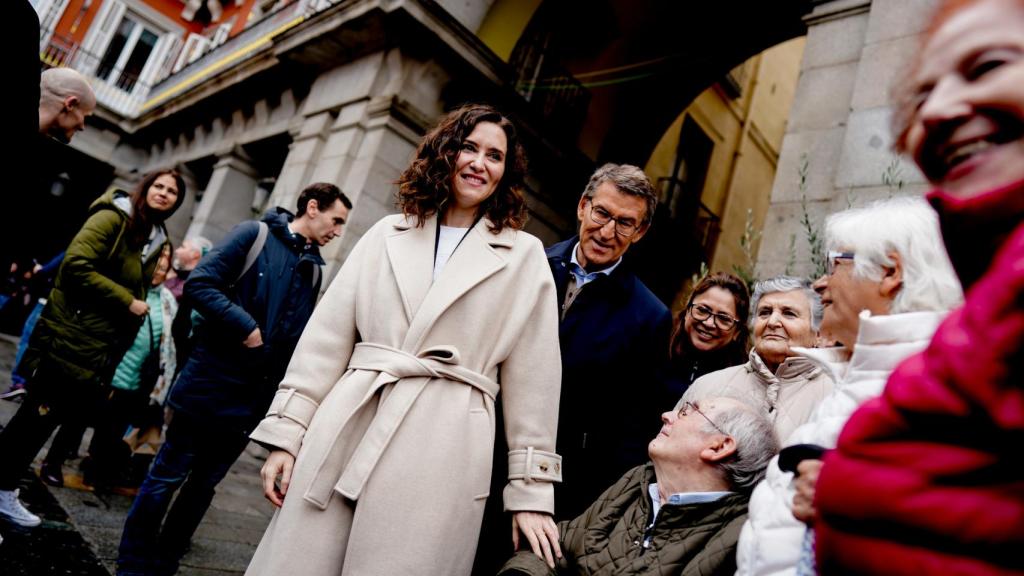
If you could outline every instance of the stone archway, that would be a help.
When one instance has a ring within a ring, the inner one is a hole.
[[[583,0],[547,0],[537,8],[510,58],[518,76],[519,91],[526,94],[533,87],[540,98],[558,89],[568,100],[584,110],[555,105],[541,98],[547,109],[583,116],[575,134],[577,147],[593,160],[643,163],[666,128],[697,95],[748,58],[776,44],[807,33],[803,18],[812,8],[812,0],[784,0],[769,2],[722,1],[701,3],[612,0],[595,2]],[[582,91],[583,95],[567,95],[569,86]],[[521,56],[526,51],[536,53],[532,58]]]
[[[804,0],[764,3],[731,2],[701,3],[628,2],[619,0],[540,2],[509,58],[518,79],[515,89],[532,104],[550,140],[588,159],[592,166],[608,161],[644,166],[664,133],[697,96],[713,85],[738,93],[751,87],[748,80],[736,80],[734,68],[761,52],[784,41],[805,34],[804,16],[811,10],[812,2]],[[687,216],[667,218],[660,208],[652,233],[633,250],[630,259],[641,277],[666,303],[671,303],[682,284],[704,262],[710,263],[716,239],[689,232],[710,217],[721,223],[727,208],[724,201],[711,212],[697,210],[701,194],[699,189]],[[742,229],[748,204],[758,206],[757,222],[761,223],[771,187],[762,182],[753,193],[764,196],[737,209],[735,201],[728,206],[732,227]],[[559,211],[571,210],[585,182],[585,175],[578,175],[576,183],[562,187],[554,202]],[[770,182],[783,131],[780,126],[767,177]],[[740,154],[742,139],[730,147],[729,156]],[[728,195],[734,186],[722,184],[720,193]],[[670,271],[663,262],[673,262]]]

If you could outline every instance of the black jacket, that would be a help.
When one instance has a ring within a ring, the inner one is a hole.
[[[248,252],[258,233],[259,224],[253,220],[236,226],[192,271],[184,287],[184,295],[201,316],[194,328],[195,345],[170,394],[169,404],[196,417],[214,417],[247,431],[263,417],[282,377],[299,338],[313,310],[320,287],[318,268],[324,263],[315,244],[306,245],[306,238],[287,230],[293,215],[280,207],[263,217],[269,228],[265,244],[253,266],[239,279]],[[249,349],[242,343],[256,327],[261,329],[263,347]]]

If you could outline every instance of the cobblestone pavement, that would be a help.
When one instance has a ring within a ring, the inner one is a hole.
[[[103,576],[112,574],[124,519],[133,499],[130,494],[97,494],[83,486],[78,468],[79,459],[67,461],[64,468],[66,486],[62,488],[47,487],[35,475],[45,450],[40,453],[31,473],[26,473],[21,482],[21,497],[30,509],[44,519],[43,524],[31,530],[0,521],[0,576],[33,575]],[[223,576],[243,573],[272,514],[272,506],[263,498],[258,473],[263,457],[262,449],[251,444],[220,485],[210,510],[200,526],[178,574],[184,576]],[[0,335],[0,392],[7,389],[16,346],[15,339]],[[0,425],[6,424],[20,405],[16,402],[0,400]],[[90,435],[87,431],[80,452],[84,454]]]

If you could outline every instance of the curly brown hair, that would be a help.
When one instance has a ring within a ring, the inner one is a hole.
[[[522,190],[526,169],[526,157],[513,123],[495,108],[484,104],[469,104],[456,109],[443,118],[438,125],[424,137],[417,150],[415,159],[398,180],[397,202],[404,215],[415,217],[417,226],[421,226],[428,217],[439,212],[452,195],[451,185],[457,158],[464,140],[480,122],[491,122],[503,129],[507,139],[504,173],[494,193],[481,204],[478,214],[490,219],[492,232],[500,232],[505,226],[520,230],[526,222],[527,212]]]

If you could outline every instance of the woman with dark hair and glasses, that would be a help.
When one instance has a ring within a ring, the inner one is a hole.
[[[743,280],[729,273],[720,272],[704,276],[694,287],[685,307],[676,316],[670,343],[671,368],[669,385],[674,398],[680,397],[692,383],[705,374],[745,362],[747,354],[747,322],[749,302],[749,291]]]
[[[514,125],[489,105],[468,105],[452,112],[424,137],[414,159],[398,180],[401,214],[384,217],[360,238],[310,319],[267,416],[250,437],[273,450],[262,471],[266,498],[279,507],[246,574],[329,576],[341,574],[415,574],[457,576],[470,573],[487,497],[503,498],[505,510],[512,512],[512,541],[524,534],[530,548],[551,566],[559,555],[552,483],[561,479],[561,459],[554,453],[561,373],[555,288],[540,240],[522,231],[526,213],[521,188],[526,162]],[[503,493],[489,494],[495,432],[495,397],[501,392],[510,467]]]
[[[779,276],[755,283],[751,309],[753,317],[750,322],[753,333],[753,346],[745,363],[709,373],[696,380],[685,393],[677,408],[684,402],[722,394],[751,399],[752,404],[763,407],[781,440],[785,440],[793,430],[808,420],[820,400],[831,391],[833,382],[823,370],[807,358],[798,355],[797,349],[814,347],[822,312],[821,301],[807,280],[786,276]]]

